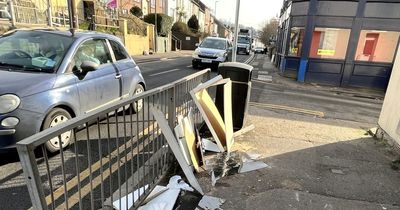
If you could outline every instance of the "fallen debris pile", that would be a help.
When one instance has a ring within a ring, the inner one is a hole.
[[[194,171],[198,173],[204,171],[210,172],[212,185],[215,186],[216,182],[223,177],[239,173],[243,173],[269,167],[268,165],[261,161],[256,160],[261,155],[251,154],[247,154],[243,152],[232,151],[235,137],[243,134],[254,129],[253,125],[244,128],[234,133],[232,118],[232,83],[230,79],[223,79],[220,75],[193,89],[190,93],[197,108],[196,110],[191,109],[186,116],[178,115],[176,127],[171,128],[168,123],[164,113],[155,107],[151,107],[151,111],[170,147],[188,181],[190,186],[181,180],[180,176],[173,176],[167,186],[156,186],[139,209],[144,210],[162,209],[165,210],[173,209],[174,206],[180,193],[197,193],[202,197],[196,209],[203,209],[210,210],[219,209],[226,200],[205,195],[199,183],[194,174]],[[223,86],[223,114],[221,115],[207,89],[214,86]],[[200,112],[211,135],[209,136],[201,136],[199,130],[194,123],[193,118],[194,111]]]

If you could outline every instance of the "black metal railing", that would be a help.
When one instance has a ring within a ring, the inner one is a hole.
[[[97,209],[115,206],[120,209],[124,206],[128,206],[128,199],[115,203],[119,199],[132,192],[140,190],[132,208],[135,209],[165,173],[172,161],[168,146],[153,116],[150,112],[151,106],[156,107],[164,112],[171,127],[176,126],[176,116],[180,114],[184,115],[193,110],[195,123],[200,123],[202,119],[189,93],[192,89],[209,78],[209,70],[203,70],[167,85],[141,93],[133,97],[122,100],[85,115],[74,118],[58,126],[51,128],[18,142],[17,147],[30,197],[34,209]],[[60,149],[59,153],[50,154],[46,151],[45,143],[57,137],[61,146],[61,136],[67,132],[74,140],[72,144]],[[133,107],[141,108],[140,112],[134,114]]]

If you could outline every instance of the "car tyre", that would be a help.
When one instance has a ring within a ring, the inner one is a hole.
[[[198,62],[192,61],[192,65],[193,69],[199,69],[199,65]]]
[[[64,123],[72,118],[69,112],[63,109],[59,108],[55,108],[48,113],[44,121],[42,130],[56,126],[60,124]],[[46,149],[51,153],[53,153],[60,150],[60,142],[58,137],[56,137],[46,142],[45,145]],[[64,148],[68,146],[73,140],[72,130],[61,134],[61,140],[62,148]]]
[[[143,109],[144,101],[145,100],[141,99],[137,101],[136,101],[131,105],[133,105],[132,109],[133,113],[134,114],[138,113]],[[138,84],[137,84],[134,91],[133,96],[137,95],[145,91],[144,87],[142,86],[144,85]]]

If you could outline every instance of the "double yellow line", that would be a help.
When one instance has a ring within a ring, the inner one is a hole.
[[[249,102],[249,105],[252,106],[260,108],[270,109],[281,110],[285,111],[312,115],[323,118],[325,116],[324,113],[325,112],[316,111],[304,109],[294,107],[284,106],[282,105],[268,104],[253,102]]]
[[[123,156],[112,165],[111,169],[104,170],[102,174],[100,174],[96,177],[91,180],[92,184],[89,183],[81,188],[80,190],[68,198],[68,206],[71,207],[77,204],[79,200],[89,194],[91,190],[97,187],[108,177],[113,173],[118,170],[118,165],[122,165],[127,161],[131,160],[132,156],[136,155],[144,149],[151,141],[145,142],[139,145],[139,149],[137,150],[131,151],[127,154]],[[99,170],[103,166],[107,164],[111,160],[118,156],[118,151],[124,151],[125,147],[130,148],[132,144],[136,142],[134,137],[122,145],[107,156],[96,162],[83,171],[79,175],[79,179],[81,183],[84,180],[89,177],[90,173],[90,167],[92,172]],[[76,176],[68,181],[66,185],[67,190],[62,186],[53,192],[54,200],[55,201],[63,195],[66,190],[67,192],[73,188],[78,185],[78,176]],[[150,134],[156,126],[156,123],[152,123],[145,129],[136,136],[141,137],[146,136]],[[51,194],[45,198],[47,205],[49,205],[52,203],[52,199]],[[64,209],[65,202],[56,207],[56,209]],[[127,156],[126,159],[125,161],[125,156]]]

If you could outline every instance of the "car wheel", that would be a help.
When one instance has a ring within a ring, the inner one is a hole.
[[[198,69],[199,68],[199,64],[196,62],[192,61],[192,65],[193,69]]]
[[[61,124],[64,123],[72,118],[70,114],[65,110],[60,108],[55,108],[47,115],[44,121],[42,130],[56,126]],[[58,138],[60,137],[55,137],[46,142],[45,145],[46,149],[50,152],[53,153],[59,150],[60,150],[60,139],[61,141],[62,148],[63,148],[67,147],[73,140],[72,131],[68,131],[60,135],[61,139]]]
[[[132,109],[134,114],[138,113],[139,112],[143,109],[144,101],[145,100],[141,99],[139,100],[134,102]],[[143,86],[141,84],[137,84],[133,94],[134,96],[144,92],[145,91]]]

